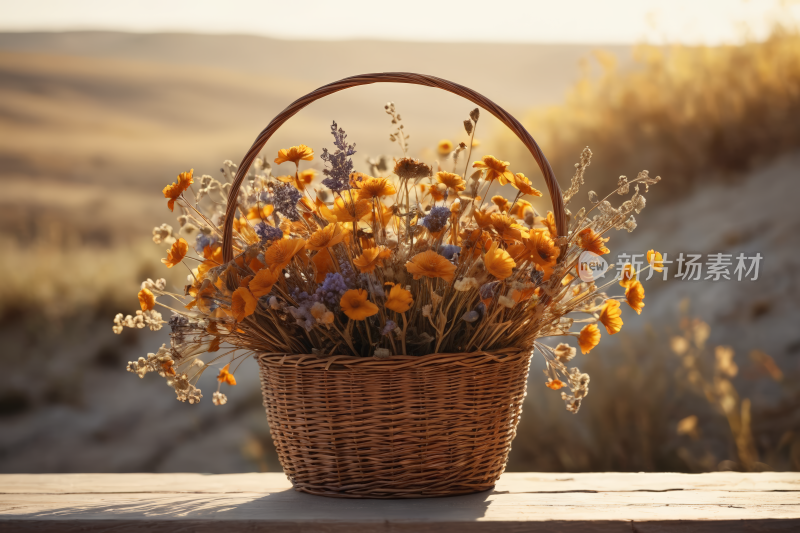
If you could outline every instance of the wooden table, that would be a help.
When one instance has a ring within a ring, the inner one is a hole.
[[[319,497],[295,492],[282,473],[222,475],[182,474],[120,474],[0,475],[0,531],[190,531],[222,533],[230,531],[309,532],[461,532],[633,532],[800,531],[800,473],[625,474],[570,474],[506,473],[494,490],[466,496],[416,500],[356,500]]]

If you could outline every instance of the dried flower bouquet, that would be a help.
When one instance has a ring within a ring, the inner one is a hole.
[[[469,143],[440,142],[437,168],[407,156],[409,138],[393,103],[386,106],[399,153],[392,166],[386,158],[372,159],[358,172],[351,157],[357,152],[335,121],[331,127],[334,148],[321,150],[325,167],[320,187],[313,169],[303,167],[316,156],[305,144],[278,151],[274,164],[293,163],[294,173],[273,177],[271,165],[257,158],[236,198],[228,199],[236,164],[225,162],[222,181],[204,174],[197,184],[191,170],[163,189],[169,210],[178,212],[179,231],[165,224],[154,229],[153,241],[171,246],[162,262],[170,268],[182,265],[188,270],[188,283],[180,293],[168,289],[164,280],[145,280],[138,295],[141,308],[134,316],[116,315],[113,329],[171,326],[170,345],[128,364],[128,370],[141,376],[156,371],[173,387],[179,400],[194,403],[203,398],[196,381],[210,367],[219,367],[218,382],[234,386],[236,363],[251,354],[307,354],[322,358],[338,355],[384,358],[496,350],[506,348],[540,352],[547,361],[546,386],[560,392],[569,411],[577,412],[588,391],[589,375],[567,366],[577,350],[562,342],[554,348],[542,342],[545,337],[576,337],[582,353],[588,353],[600,342],[602,325],[609,335],[621,330],[620,301],[641,312],[645,292],[633,269],[623,269],[623,277],[600,286],[577,277],[580,253],[609,254],[606,235],[611,229],[632,231],[646,200],[640,191],[659,181],[644,171],[631,181],[621,176],[617,188],[604,199],[589,191],[592,207],[570,215],[567,235],[559,237],[552,211],[541,217],[526,198],[542,196],[524,174],[511,172],[509,163],[488,155],[471,162],[479,111],[476,107],[464,122]],[[227,201],[236,202],[233,236],[234,259],[223,261],[223,223]],[[562,196],[565,206],[577,195],[592,155],[584,149],[569,188]],[[507,183],[515,189],[513,199],[491,194]],[[661,255],[651,250],[647,255],[649,268],[660,269]],[[628,195],[633,194],[617,208],[608,201],[613,194]],[[610,297],[605,290],[619,282],[625,294]],[[213,395],[213,404],[224,404],[227,398],[219,389]],[[166,322],[155,306],[173,312]]]

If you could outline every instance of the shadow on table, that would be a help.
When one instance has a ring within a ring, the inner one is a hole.
[[[404,499],[382,500],[333,498],[310,495],[289,489],[284,491],[266,494],[250,493],[183,493],[135,495],[115,494],[94,494],[89,498],[72,498],[69,506],[33,513],[7,514],[2,517],[6,520],[21,519],[40,522],[63,519],[68,524],[87,521],[99,526],[99,521],[129,521],[138,525],[180,521],[196,521],[212,524],[217,521],[257,521],[263,525],[282,523],[315,522],[411,522],[422,519],[435,522],[463,521],[476,520],[486,515],[494,490],[469,495],[420,499]]]

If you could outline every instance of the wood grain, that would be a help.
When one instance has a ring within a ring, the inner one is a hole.
[[[0,475],[0,531],[198,531],[265,530],[281,532],[320,531],[329,532],[404,531],[435,532],[520,531],[620,531],[631,532],[706,531],[800,531],[800,474],[791,473],[644,474],[569,474],[505,473],[494,490],[465,496],[416,500],[348,500],[319,497],[295,492],[282,473],[221,475],[185,474],[128,474]]]

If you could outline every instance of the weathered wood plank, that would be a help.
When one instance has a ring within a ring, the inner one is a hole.
[[[190,473],[166,474],[0,474],[0,493],[110,493],[129,492],[146,493],[159,492],[174,493],[189,492],[193,493],[268,492],[282,491],[292,487],[289,481],[282,473],[261,473],[217,475]],[[660,473],[653,474],[629,473],[504,473],[494,492],[622,491],[715,490],[742,491],[800,491],[800,473],[760,473],[754,474],[721,472],[702,474]]]
[[[202,475],[197,474],[53,475],[0,475],[0,530],[39,531],[215,531],[243,530],[348,532],[385,531],[399,532],[556,531],[640,532],[697,531],[800,531],[800,474],[786,473],[745,474],[729,473],[695,475],[675,474],[505,474],[494,491],[458,497],[416,500],[352,500],[317,497],[295,492],[282,474]]]

